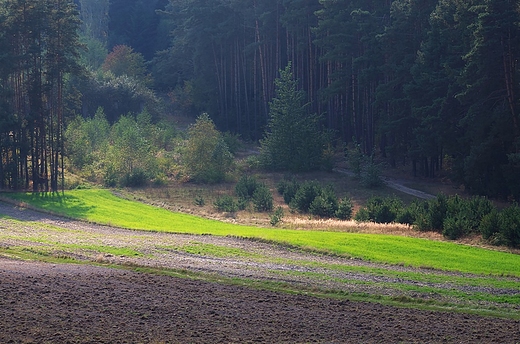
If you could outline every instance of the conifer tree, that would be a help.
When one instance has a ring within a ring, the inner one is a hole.
[[[326,142],[326,136],[320,128],[320,116],[307,113],[305,101],[305,93],[297,88],[297,82],[293,77],[290,62],[285,69],[280,71],[280,76],[275,82],[276,95],[270,103],[268,128],[261,143],[261,162],[267,168],[275,170],[289,170],[294,172],[314,170],[320,167],[322,155]]]

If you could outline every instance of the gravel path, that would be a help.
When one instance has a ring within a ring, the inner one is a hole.
[[[404,186],[402,181],[386,176],[382,177],[384,184],[393,189],[415,197],[426,200],[434,199],[437,196],[418,190],[414,189]],[[334,171],[340,173],[353,177],[356,174],[344,168],[335,168]]]
[[[155,276],[82,265],[56,265],[15,261],[0,257],[0,342],[28,343],[63,342],[99,343],[104,342],[152,343],[173,342],[286,342],[290,343],[311,342],[343,343],[350,342],[458,342],[496,342],[513,343],[520,342],[520,325],[518,321],[495,319],[449,313],[437,313],[358,302],[343,302],[303,296],[296,296],[162,276]],[[496,295],[515,295],[519,290],[412,281],[394,275],[359,272],[359,268],[377,268],[399,272],[415,272],[440,275],[449,273],[369,263],[358,260],[324,256],[255,241],[226,237],[179,235],[125,230],[73,221],[0,203],[0,213],[21,221],[0,218],[0,246],[32,245],[38,249],[46,249],[46,243],[61,244],[63,251],[54,253],[82,260],[189,270],[229,277],[238,277],[292,284],[305,289],[335,290],[401,297],[417,297],[446,302],[454,301],[444,296],[422,293],[395,288],[394,284],[457,290],[464,293],[492,293]],[[131,248],[135,254],[115,254],[86,249],[71,249],[71,247],[108,247]],[[215,246],[227,249],[225,257],[208,253]]]

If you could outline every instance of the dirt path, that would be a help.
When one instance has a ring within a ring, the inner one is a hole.
[[[520,322],[516,321],[452,313],[434,312],[384,306],[372,303],[339,301],[255,290],[249,288],[129,272],[85,265],[59,265],[17,261],[0,257],[0,343],[282,343],[400,343],[520,343]],[[244,277],[307,285],[321,279],[308,279],[293,273],[301,268],[313,274],[333,275],[339,272],[305,265],[306,260],[330,264],[359,264],[376,267],[367,262],[314,255],[270,245],[233,238],[177,235],[130,231],[66,220],[0,203],[0,213],[25,221],[33,221],[63,228],[58,232],[41,225],[36,234],[34,223],[21,224],[0,218],[0,231],[9,234],[0,244],[5,246],[14,245],[31,231],[32,235],[65,245],[74,243],[132,247],[146,254],[138,257],[119,257],[105,254],[101,259],[117,263],[126,262],[207,272],[232,277]],[[202,245],[217,245],[239,251],[237,257],[228,259],[190,254],[176,248],[195,243]],[[88,252],[78,252],[75,258],[81,260],[99,259]],[[342,284],[346,291],[355,291],[356,284]],[[331,286],[326,279],[320,287],[338,288],[340,283]],[[375,278],[362,274],[352,275],[348,278]]]
[[[385,176],[383,178],[384,184],[393,189],[415,197],[426,200],[432,199],[436,197],[436,196],[429,194],[425,192],[410,188],[405,186],[402,181],[391,177]],[[354,172],[341,168],[335,168],[334,171],[340,173],[345,174],[351,176],[355,176]]]

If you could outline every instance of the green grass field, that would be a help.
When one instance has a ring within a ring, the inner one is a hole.
[[[107,190],[92,189],[68,191],[64,194],[7,194],[10,198],[53,213],[92,222],[137,230],[148,230],[177,233],[206,234],[221,236],[234,236],[258,239],[294,246],[305,249],[385,263],[434,268],[444,270],[481,274],[520,276],[520,256],[507,253],[443,242],[397,236],[335,232],[250,227],[209,220],[185,214],[177,213],[117,197]]]

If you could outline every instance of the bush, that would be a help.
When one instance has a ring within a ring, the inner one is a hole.
[[[426,229],[442,232],[443,228],[444,219],[446,218],[447,210],[447,198],[444,194],[439,194],[435,199],[428,201],[427,212],[424,216],[425,224],[428,228]]]
[[[372,197],[367,201],[367,205],[364,207],[366,210],[368,216],[368,220],[378,223],[388,223],[395,222],[397,215],[401,212],[403,208],[403,204],[399,199],[395,198],[390,198]],[[367,216],[364,213],[363,216]]]
[[[282,221],[284,214],[283,208],[279,206],[279,207],[276,208],[275,212],[271,215],[270,222],[271,226],[276,226]]]
[[[321,188],[319,193],[310,204],[309,209],[310,214],[322,217],[327,217],[329,218],[334,217],[336,212],[338,208],[338,202],[337,197],[331,185],[328,186],[324,188]]]
[[[227,132],[223,133],[223,139],[227,146],[228,146],[230,153],[234,154],[241,148],[240,135],[238,134],[234,134],[230,132]]]
[[[498,210],[494,209],[492,211],[483,217],[479,227],[480,233],[481,231],[482,236],[485,240],[489,240],[494,244],[500,245],[499,243],[493,242],[490,240],[493,236],[500,231],[499,226],[499,220],[500,214]]]
[[[260,212],[267,211],[271,211],[273,208],[273,197],[268,187],[264,183],[260,183],[255,177],[245,175],[240,178],[235,187],[235,192],[239,199],[238,206],[239,210],[244,210],[247,206],[250,200],[252,200],[254,205],[255,210]]]
[[[491,201],[489,199],[482,197],[474,197],[469,200],[468,206],[471,211],[469,220],[470,222],[471,232],[478,232],[481,223],[484,217],[491,213],[495,208]]]
[[[371,157],[364,165],[361,172],[361,182],[364,187],[371,188],[376,188],[380,187],[384,185],[384,183],[381,177],[381,170],[380,165],[375,163]]]
[[[103,174],[103,182],[104,186],[109,187],[115,187],[117,184],[118,176],[116,170],[111,166],[107,166]]]
[[[366,207],[361,207],[356,213],[354,217],[354,220],[358,222],[367,222],[371,221],[370,215]]]
[[[272,211],[273,207],[273,197],[268,187],[264,184],[259,184],[254,193],[252,199],[254,206],[256,211],[263,212],[267,212]]]
[[[482,197],[474,197],[468,200],[463,199],[456,195],[447,198],[446,205],[446,217],[443,222],[443,235],[448,238],[453,240],[472,233],[478,232],[482,221],[485,216],[492,212],[494,208],[490,201]]]
[[[163,173],[158,173],[153,180],[153,185],[156,187],[166,186],[168,183],[168,177]]]
[[[360,144],[354,141],[354,146],[345,152],[348,163],[350,168],[359,179],[361,176],[362,169],[364,158],[364,156],[362,152]]]
[[[444,221],[442,235],[447,238],[453,240],[460,238],[468,232],[468,223],[467,219],[459,214],[455,215],[448,216]]]
[[[401,208],[396,217],[395,221],[398,223],[412,225],[416,222],[421,211],[421,205],[418,201],[413,201],[409,206]]]
[[[341,220],[349,220],[352,218],[353,210],[353,204],[350,198],[345,198],[341,200],[340,200],[338,204],[338,208],[335,213],[335,217]]]
[[[185,166],[188,174],[194,181],[205,183],[217,183],[223,181],[227,172],[231,169],[233,161],[232,156],[220,132],[216,129],[214,124],[207,114],[203,114],[197,119],[196,123],[189,128],[189,137],[183,157]]]
[[[197,196],[196,196],[194,200],[194,204],[200,207],[203,207],[205,204],[205,200],[203,196],[199,195]]]
[[[280,181],[277,185],[277,189],[279,194],[282,195],[286,204],[290,204],[297,192],[301,185],[300,183],[293,178],[291,180],[285,179]]]
[[[146,185],[148,181],[148,177],[144,171],[140,169],[136,169],[127,174],[122,178],[121,185],[125,187],[140,187]]]
[[[258,181],[255,177],[247,175],[243,175],[239,180],[235,186],[235,193],[239,199],[250,200],[255,192],[259,185]]]
[[[415,229],[421,231],[427,231],[432,230],[431,223],[430,209],[431,205],[431,201],[423,201],[421,202],[413,203],[409,206],[407,208],[410,213],[414,218],[412,224]]]
[[[513,247],[520,247],[520,207],[516,204],[503,210],[502,211],[499,216],[498,221],[499,234],[501,234],[506,245]]]
[[[322,162],[321,164],[324,170],[328,172],[332,172],[335,164],[334,157],[335,151],[334,153],[334,148],[329,144],[322,154]]]
[[[321,187],[319,183],[315,181],[306,181],[299,187],[289,205],[293,209],[298,211],[302,213],[308,213],[312,203],[317,196],[321,194]]]
[[[236,212],[238,209],[238,205],[236,201],[234,200],[232,196],[228,195],[222,195],[224,196],[219,196],[214,203],[214,205],[217,211],[226,212]]]

